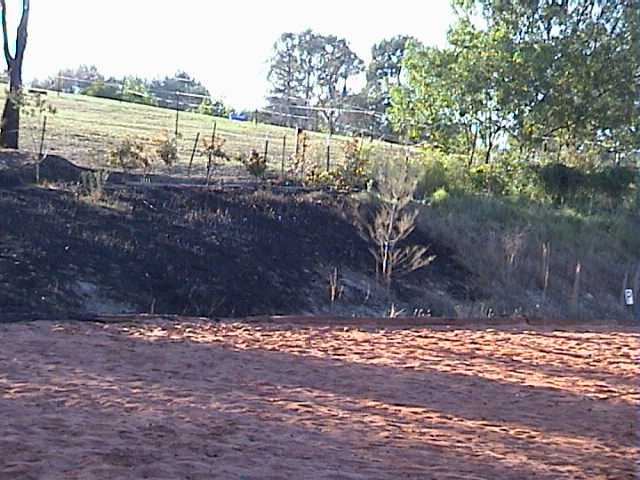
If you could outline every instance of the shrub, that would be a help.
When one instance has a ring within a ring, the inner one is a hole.
[[[304,185],[312,187],[336,187],[340,183],[338,179],[338,173],[336,169],[334,169],[327,171],[317,167],[310,170],[305,176],[304,181]]]
[[[307,154],[307,150],[309,147],[309,138],[306,132],[299,130],[296,137],[296,151],[291,157],[292,167],[289,173],[294,176],[300,176],[304,177],[306,173]]]
[[[108,180],[110,174],[107,171],[100,170],[96,171],[82,172],[80,179],[80,188],[78,193],[93,203],[96,203],[102,200],[104,196],[104,188]]]
[[[631,168],[619,166],[609,166],[592,173],[589,177],[589,183],[594,192],[603,195],[615,206],[622,202],[630,193],[634,184],[636,173]]]
[[[508,180],[502,169],[500,164],[496,163],[492,163],[488,164],[483,164],[470,168],[469,175],[471,185],[475,191],[484,192],[496,195],[504,195],[508,185]]]
[[[433,196],[435,192],[449,188],[452,186],[445,163],[441,160],[436,158],[430,158],[422,161],[420,165],[421,169],[416,189],[416,197],[420,199],[426,199]]]
[[[373,149],[373,145],[366,146],[363,138],[352,137],[344,145],[345,164],[339,168],[339,172],[345,183],[351,186],[363,186],[366,182],[370,159]]]
[[[214,161],[216,159],[230,160],[231,158],[224,150],[224,146],[227,140],[219,135],[215,135],[211,140],[205,139],[203,143],[204,147],[202,151],[203,155],[207,157],[206,183],[208,186],[212,173],[213,173]]]
[[[95,97],[115,100],[117,99],[121,99],[121,89],[113,85],[107,84],[102,80],[92,82],[86,89],[82,90],[81,94]]]
[[[440,188],[431,195],[431,202],[432,204],[436,204],[441,203],[445,201],[449,198],[449,193],[444,188]]]
[[[511,158],[504,156],[491,163],[483,164],[473,167],[469,171],[469,178],[472,189],[472,191],[488,193],[499,196],[517,196],[524,195],[530,197],[535,196],[539,189],[539,180],[534,171],[528,163],[517,158]]]
[[[338,190],[347,192],[364,188],[368,183],[370,179],[369,171],[372,153],[373,153],[373,145],[365,145],[364,140],[354,137],[346,142],[344,146],[345,162],[327,171],[320,167],[314,167],[305,175],[304,180],[305,185],[318,186],[326,186],[335,188]]]
[[[152,157],[148,152],[144,143],[131,137],[127,137],[114,147],[110,154],[110,164],[116,167],[121,168],[126,171],[142,168],[146,170],[151,167]]]
[[[635,183],[636,174],[633,169],[621,166],[609,166],[599,167],[589,170],[557,163],[552,163],[539,168],[538,172],[544,191],[556,204],[565,204],[570,202],[579,208],[588,199],[591,204],[599,199],[603,206],[614,207],[619,205],[632,194]]]
[[[249,173],[257,179],[263,178],[266,173],[267,167],[267,162],[265,157],[259,154],[256,149],[252,149],[248,157],[241,157],[240,159]]]
[[[231,157],[224,151],[224,146],[227,140],[217,134],[214,140],[204,139],[203,142],[204,147],[202,151],[205,156],[209,156],[209,155],[213,158],[217,158],[226,160],[230,160]]]
[[[167,166],[173,166],[178,158],[178,148],[176,139],[168,136],[166,137],[155,141],[156,147],[156,152],[161,161]]]

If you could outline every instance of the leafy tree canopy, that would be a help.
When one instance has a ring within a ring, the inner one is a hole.
[[[393,92],[393,114],[395,125],[413,138],[425,138],[449,149],[466,152],[472,162],[478,150],[484,151],[486,161],[495,147],[514,141],[522,148],[532,150],[552,141],[579,149],[597,147],[601,149],[628,152],[640,147],[640,0],[453,0],[458,16],[448,36],[450,46],[444,49],[411,48],[405,61],[408,83]]]

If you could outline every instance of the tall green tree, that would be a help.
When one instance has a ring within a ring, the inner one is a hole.
[[[300,93],[300,77],[301,73],[299,53],[299,35],[292,33],[283,33],[273,46],[274,53],[268,75],[268,81],[272,84],[271,93],[272,96],[270,100],[272,107],[280,113],[286,115],[286,125],[292,126],[292,108],[295,104],[295,101]]]
[[[325,120],[329,133],[334,133],[337,121],[341,113],[341,109],[349,93],[348,82],[351,77],[364,71],[364,63],[350,48],[346,40],[332,35],[323,38],[322,47],[319,51],[317,78],[317,106],[322,108],[321,113]]]
[[[480,12],[490,31],[502,30],[507,40],[506,44],[512,56],[513,70],[517,72],[514,91],[520,98],[521,111],[519,116],[520,140],[535,144],[550,138],[560,138],[566,143],[577,148],[584,148],[588,145],[599,145],[602,149],[619,148],[638,148],[638,127],[640,92],[640,0],[549,0],[497,2],[486,0],[475,1],[457,0],[456,5],[466,15]]]
[[[176,108],[176,92],[187,94],[179,98],[178,106],[182,110],[188,110],[198,106],[203,99],[196,97],[188,97],[188,95],[192,95],[210,97],[210,92],[203,84],[194,77],[188,73],[183,71],[178,71],[175,75],[149,81],[144,81],[146,90],[156,98],[157,102],[160,106]]]
[[[413,37],[400,35],[390,39],[386,39],[374,45],[371,51],[372,59],[367,68],[367,89],[370,95],[387,108],[390,104],[390,92],[393,87],[399,87],[402,83],[402,76],[404,68],[403,61],[407,50],[410,45],[416,46],[420,46],[420,42]]]
[[[640,147],[640,0],[453,0],[459,17],[449,33],[450,46],[444,49],[414,49],[406,60],[409,81],[406,87],[395,91],[393,112],[396,125],[415,137],[423,137],[466,152],[472,161],[480,149],[487,161],[496,145],[518,144],[523,151],[534,152],[549,141],[580,151],[596,148],[603,152],[609,151],[630,152]]]
[[[416,46],[421,45],[418,40],[409,36],[398,35],[392,38],[383,40],[373,46],[371,51],[372,59],[367,68],[366,75],[366,86],[362,94],[367,100],[365,107],[378,114],[369,116],[369,125],[371,130],[383,135],[390,133],[389,124],[386,117],[386,112],[391,106],[391,89],[401,87],[404,67],[403,62],[407,50],[410,44]]]
[[[345,97],[349,94],[348,80],[363,71],[364,63],[350,48],[346,40],[332,35],[319,35],[310,30],[299,33],[284,33],[275,44],[268,77],[271,84],[270,110],[275,111],[286,111],[288,115],[306,119],[309,126],[318,112],[324,119],[329,131],[333,132]]]
[[[466,154],[471,165],[480,157],[488,163],[494,150],[514,127],[513,104],[510,97],[510,84],[511,77],[505,52],[499,47],[503,40],[502,32],[486,32],[476,29],[469,18],[459,20],[448,36],[450,47],[443,49],[414,46],[407,51],[404,62],[407,72],[407,84],[395,89],[393,93],[391,114],[395,125],[410,138],[426,140],[449,152]]]

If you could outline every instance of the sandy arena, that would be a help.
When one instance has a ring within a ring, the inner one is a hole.
[[[635,479],[640,452],[638,436],[640,329],[533,326],[417,326],[406,329],[382,322],[347,326],[326,322],[311,325],[304,322],[216,324],[194,321],[178,323],[162,320],[114,324],[37,322],[0,325],[0,480],[119,479],[249,480],[268,479],[406,479],[467,480],[534,479]]]

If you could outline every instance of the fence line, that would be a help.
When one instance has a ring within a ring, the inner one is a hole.
[[[85,103],[76,103],[75,98],[82,98],[76,94],[52,98],[51,103],[58,108],[58,114],[48,117],[45,151],[51,154],[59,154],[79,164],[107,168],[117,146],[126,137],[136,138],[145,148],[158,148],[157,139],[164,133],[171,136],[173,111],[165,108],[158,108],[154,111],[136,110],[139,106],[131,105],[132,113],[126,108],[115,110],[99,102],[86,111]],[[206,150],[193,141],[197,136],[210,135],[212,126],[217,123],[216,139],[226,139],[223,149],[233,159],[240,155],[248,156],[251,150],[267,153],[269,172],[281,175],[291,170],[294,164],[297,144],[295,129],[282,127],[268,131],[266,126],[238,125],[247,130],[245,133],[229,130],[230,124],[209,116],[189,115],[180,117],[180,134],[178,138],[179,168],[173,172],[186,171],[190,162],[195,175],[205,177],[208,163]],[[304,148],[307,171],[311,168],[320,169],[333,168],[344,163],[345,159],[344,147],[346,139],[308,132]],[[42,117],[23,116],[23,142],[36,154],[42,130]],[[380,142],[375,145],[379,155],[401,155],[404,147]],[[219,158],[208,170],[217,170],[222,162]],[[166,171],[161,162],[155,165],[153,170]]]
[[[290,108],[306,111],[313,111],[331,113],[345,113],[360,114],[372,116],[383,117],[383,115],[373,110],[363,109],[350,104],[341,104],[344,106],[338,107],[326,107],[303,105],[291,105]],[[175,96],[205,100],[207,99],[213,101],[217,100],[214,96],[177,91],[154,89],[148,89],[146,90],[153,95],[140,95],[143,97],[158,100],[165,100],[171,96]],[[55,77],[59,82],[58,89],[61,89],[60,80],[68,81],[86,85],[90,85],[94,83],[99,82],[106,86],[110,86],[119,88],[125,93],[140,93],[132,90],[124,90],[126,83],[125,81],[111,82],[100,80],[89,80],[73,77],[59,75]],[[275,114],[281,113],[273,110],[263,110],[262,113]],[[297,97],[283,97],[294,100],[305,101]],[[310,119],[307,117],[299,116],[298,118]],[[59,90],[53,89],[54,92]]]

